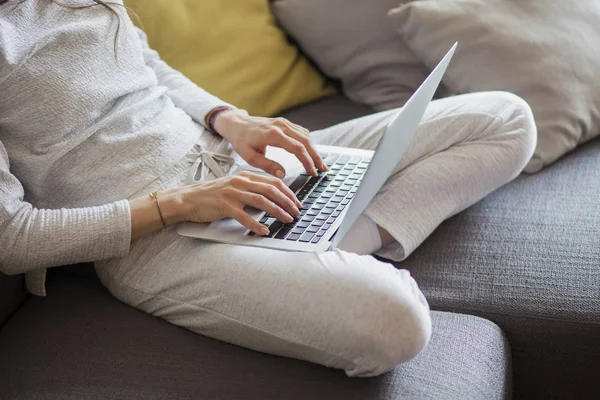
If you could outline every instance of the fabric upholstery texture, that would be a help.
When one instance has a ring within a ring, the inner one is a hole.
[[[454,93],[462,93],[495,90],[506,90],[519,95],[529,102],[534,112],[539,131],[538,147],[525,171],[533,173],[550,164],[580,144],[600,134],[600,82],[597,78],[600,67],[600,31],[597,24],[600,19],[600,2],[593,0],[582,0],[575,2],[536,0],[464,0],[458,1],[426,0],[411,2],[394,10],[390,14],[404,40],[417,57],[430,67],[435,65],[455,41],[459,41],[459,47],[443,81]]]
[[[180,0],[164,1],[126,0],[125,4],[133,9],[139,16],[141,24],[148,36],[151,47],[158,51],[164,60],[210,93],[238,107],[246,109],[253,115],[270,116],[290,107],[307,102],[334,92],[326,83],[325,78],[286,40],[286,35],[276,24],[266,0],[218,0],[192,1]]]
[[[344,122],[353,119],[368,115],[374,112],[372,109],[366,106],[353,103],[341,94],[337,94],[285,111],[279,115],[301,125],[310,130],[318,130]]]
[[[398,6],[398,0],[377,0],[373,1],[355,0],[277,0],[271,3],[273,11],[281,25],[298,43],[303,50],[319,67],[326,75],[341,81],[344,93],[354,102],[367,105],[379,111],[401,107],[427,76],[428,71],[421,61],[416,58],[396,32],[392,23],[387,17],[388,10]]]
[[[574,392],[578,398],[600,398],[600,386],[595,383],[600,375],[600,267],[600,210],[598,206],[600,158],[600,140],[586,145],[553,166],[533,176],[522,176],[466,211],[446,222],[401,266],[410,270],[434,309],[474,314],[495,321],[506,333],[513,349],[516,397],[520,399],[547,398],[572,398]]]
[[[23,275],[15,276],[7,276],[0,273],[0,327],[4,324],[7,319],[16,311],[26,298],[26,293],[24,283]]]
[[[0,374],[6,384],[0,385],[0,397],[14,400],[33,399],[114,399],[133,398],[156,399],[333,399],[387,400],[414,399],[506,399],[510,393],[510,368],[509,347],[500,329],[488,321],[469,316],[434,312],[434,335],[427,349],[413,361],[398,367],[392,372],[374,379],[349,379],[342,372],[299,361],[266,355],[212,340],[174,326],[121,304],[96,282],[87,279],[62,277],[50,279],[48,298],[31,298],[0,333]]]

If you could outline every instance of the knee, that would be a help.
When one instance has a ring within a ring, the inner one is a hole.
[[[395,276],[397,282],[396,290],[368,294],[371,300],[367,302],[370,313],[354,323],[352,343],[347,344],[352,347],[352,367],[345,370],[349,376],[365,377],[379,375],[392,369],[397,365],[408,361],[412,359],[423,350],[429,341],[432,328],[429,307],[426,300],[414,280],[407,271],[396,271]]]
[[[503,130],[512,145],[512,153],[515,164],[519,174],[531,159],[537,145],[537,129],[533,112],[529,104],[522,98],[512,93],[506,92],[494,92],[495,97],[501,104],[499,117],[504,121]]]

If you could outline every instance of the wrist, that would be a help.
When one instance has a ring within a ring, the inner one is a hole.
[[[160,204],[160,208],[166,225],[170,225],[187,221],[187,212],[183,196],[180,188],[179,188],[162,191],[158,193]]]
[[[214,121],[214,130],[220,135],[231,142],[231,134],[236,131],[233,127],[236,125],[243,124],[249,115],[247,111],[239,109],[230,109],[219,114]]]

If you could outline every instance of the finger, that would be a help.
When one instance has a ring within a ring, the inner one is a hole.
[[[314,163],[320,171],[325,172],[329,170],[327,166],[322,158],[318,152],[317,148],[312,142],[308,133],[306,129],[293,124],[285,119],[283,120],[286,125],[286,129],[285,133],[297,140],[304,145],[307,151],[311,157]]]
[[[314,176],[318,175],[314,162],[310,156],[304,145],[297,140],[289,136],[282,132],[278,132],[278,134],[273,135],[270,139],[268,144],[281,148],[295,155],[305,168],[306,172]]]
[[[248,164],[252,166],[260,169],[280,179],[284,178],[286,174],[285,168],[278,163],[265,157],[265,155],[257,151],[253,150],[250,154],[245,155],[244,157]]]
[[[269,229],[264,225],[257,221],[249,215],[243,210],[233,210],[229,215],[241,224],[248,229],[256,233],[256,234],[264,236],[269,234]]]
[[[293,217],[275,203],[264,196],[259,194],[248,192],[246,192],[241,195],[239,199],[246,205],[256,208],[265,212],[272,215],[279,220],[288,223],[293,221],[295,219]]]
[[[299,217],[301,213],[297,205],[288,197],[277,187],[273,185],[267,183],[257,182],[249,182],[247,190],[251,192],[259,194],[265,197],[276,204],[283,209],[290,215]]]
[[[296,204],[297,207],[301,207],[302,203],[298,200],[295,194],[282,180],[275,178],[253,173],[249,173],[247,176],[250,180],[258,182],[262,182],[276,187],[285,195]]]

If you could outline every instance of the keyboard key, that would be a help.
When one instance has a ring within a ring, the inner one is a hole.
[[[311,241],[314,235],[314,233],[309,232],[305,232],[300,238],[300,242],[304,242],[306,243]]]
[[[259,222],[263,224],[267,222],[269,219],[269,217],[265,215],[263,218],[261,218]]]
[[[346,177],[350,175],[350,172],[346,171],[347,170],[343,170],[338,174],[341,176]]]
[[[349,156],[341,156],[337,161],[337,163],[342,164],[347,164],[351,157]]]
[[[336,191],[333,192],[327,191],[323,193],[322,193],[320,197],[324,199],[328,199],[332,197],[333,197],[334,194],[332,194]]]
[[[327,204],[329,201],[329,199],[327,198],[321,198],[316,201],[317,204]]]
[[[323,205],[319,204],[315,204],[312,208],[311,210],[321,210],[325,207]]]
[[[275,236],[276,239],[284,239],[290,232],[290,230],[286,228],[284,228],[280,230]]]
[[[353,187],[353,185],[352,185],[344,184],[346,185],[342,185],[340,189],[343,190],[351,190]]]
[[[311,226],[306,229],[306,232],[315,233],[320,229],[319,227]]]
[[[323,211],[322,209],[321,215],[325,215],[328,216],[332,214],[334,210],[332,209],[324,209]]]
[[[333,216],[331,217],[335,217],[337,218],[341,213],[341,211],[334,211],[331,215]]]
[[[309,206],[313,204],[318,200],[314,198],[309,198],[304,200],[301,202],[305,205],[309,205]]]
[[[309,210],[306,215],[311,216],[315,216],[319,214],[320,210],[315,210],[314,208],[310,210]]]
[[[332,202],[339,203],[343,200],[344,200],[344,196],[336,196],[338,195],[334,196],[331,200]]]
[[[312,222],[315,218],[315,216],[306,216],[301,220],[303,221]]]
[[[324,236],[327,231],[326,229],[321,229],[317,234],[317,235],[315,236],[320,237]]]
[[[292,230],[292,234],[296,234],[300,235],[304,233],[305,229],[306,228],[294,228],[296,229]]]
[[[353,156],[348,162],[348,164],[352,165],[356,165],[360,163],[362,161],[362,157],[357,156]]]
[[[321,239],[320,237],[316,236],[312,239],[311,243],[316,244],[317,242],[318,244]]]
[[[335,217],[331,216],[327,221],[326,223],[329,224],[333,224],[335,221],[337,217]]]
[[[325,188],[323,187],[318,187],[314,189],[314,192],[319,193],[321,193],[325,191]]]
[[[286,239],[286,240],[293,241],[297,241],[300,237],[302,235],[298,234],[295,234],[293,233],[289,235]]]
[[[339,157],[339,155],[337,154],[329,154],[325,159],[325,164],[331,167]]]
[[[329,215],[321,214],[315,218],[318,220],[322,220],[324,221],[328,219],[329,217]]]
[[[252,231],[250,231],[247,236],[256,236],[256,233]]]
[[[341,205],[347,205],[349,204],[351,200],[349,199],[344,199],[341,203]]]
[[[282,228],[283,224],[282,222],[273,222],[269,227],[269,234],[265,236],[268,237],[272,237]]]
[[[311,193],[308,197],[309,199],[312,198],[317,198],[319,197],[319,193],[316,193],[315,192]]]
[[[320,227],[324,225],[325,221],[319,220],[315,220],[311,225],[311,226]]]
[[[298,229],[299,228],[306,228],[311,224],[308,222],[302,221],[296,225]]]
[[[290,189],[295,193],[311,178],[311,176],[302,174],[304,175],[297,176],[299,177],[290,185]]]

